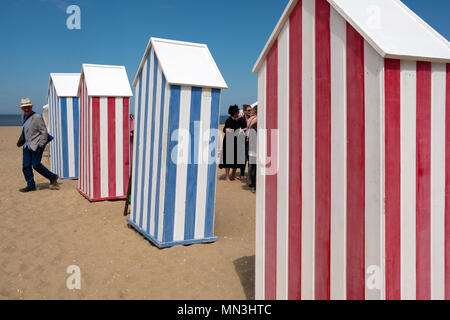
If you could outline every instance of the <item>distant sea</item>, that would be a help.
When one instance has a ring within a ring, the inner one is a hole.
[[[22,124],[21,115],[0,115],[0,127],[21,126]]]

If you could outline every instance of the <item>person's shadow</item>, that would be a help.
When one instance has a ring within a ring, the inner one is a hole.
[[[248,256],[240,258],[234,261],[233,262],[236,271],[239,277],[245,293],[247,300],[255,300],[255,255],[251,256]]]

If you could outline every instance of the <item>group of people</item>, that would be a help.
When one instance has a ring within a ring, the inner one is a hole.
[[[248,163],[248,178],[249,186],[254,194],[256,191],[256,152],[257,116],[257,106],[252,107],[244,104],[242,113],[237,105],[229,106],[228,113],[229,117],[226,121],[223,131],[225,135],[223,141],[221,157],[219,167],[221,169],[225,169],[225,178],[227,182],[245,179],[245,171]],[[238,169],[240,169],[240,177],[236,174]]]

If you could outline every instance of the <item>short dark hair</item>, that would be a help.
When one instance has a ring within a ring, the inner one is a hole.
[[[229,107],[228,113],[231,117],[232,116],[237,113],[239,112],[239,107],[237,105],[233,105]]]

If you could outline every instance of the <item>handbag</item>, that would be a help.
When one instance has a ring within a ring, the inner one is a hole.
[[[25,139],[23,129],[20,137],[17,143],[17,147],[19,147],[19,148],[23,146],[25,143]]]

